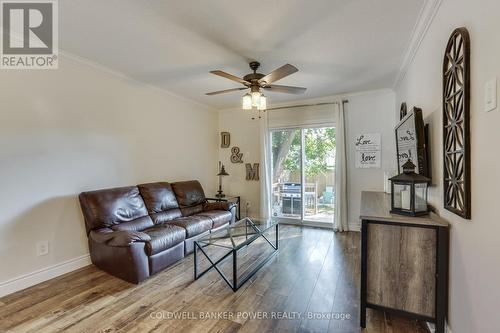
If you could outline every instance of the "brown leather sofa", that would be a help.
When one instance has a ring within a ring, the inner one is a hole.
[[[92,262],[101,269],[117,277],[133,283],[138,283],[169,266],[193,251],[195,240],[235,221],[236,204],[226,202],[208,202],[201,185],[198,181],[186,181],[169,184],[165,182],[152,183],[133,186],[100,190],[80,193],[79,198],[85,222]]]

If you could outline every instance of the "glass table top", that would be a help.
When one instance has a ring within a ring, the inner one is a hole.
[[[279,223],[276,219],[261,220],[245,218],[222,229],[215,231],[208,235],[199,239],[196,242],[203,246],[212,245],[232,249],[238,249],[249,244],[259,237],[265,232],[274,227]]]

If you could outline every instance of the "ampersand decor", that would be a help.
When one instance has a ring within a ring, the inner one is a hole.
[[[232,147],[231,150],[231,154],[230,159],[232,163],[243,163],[242,156],[243,158],[243,153],[240,153],[240,148],[238,147]]]
[[[246,163],[246,180],[253,180],[258,181],[259,179],[259,163],[254,163],[253,166],[249,163]]]

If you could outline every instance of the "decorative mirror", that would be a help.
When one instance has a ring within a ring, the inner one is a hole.
[[[466,219],[471,219],[470,165],[470,40],[468,30],[462,27],[455,30],[449,39],[444,56],[443,69],[443,150],[444,165],[443,169],[444,191],[444,208]]]

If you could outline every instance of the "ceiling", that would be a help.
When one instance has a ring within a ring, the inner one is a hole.
[[[251,72],[247,63],[253,59],[262,63],[260,71],[265,74],[286,63],[294,64],[300,71],[276,83],[308,87],[306,94],[298,96],[267,92],[269,104],[357,91],[392,87],[421,9],[425,1],[421,0],[265,0],[242,1],[236,0],[154,0],[73,0],[59,2],[60,49],[78,55],[132,78],[216,108],[239,107],[243,91],[214,96],[205,96],[206,92],[238,87],[238,83],[210,74],[210,70],[220,69],[240,77]]]

